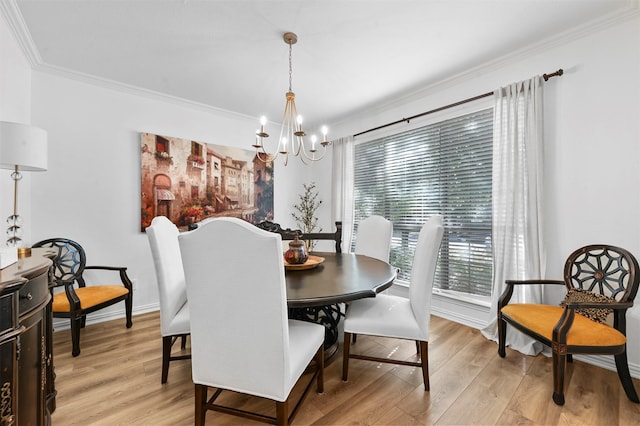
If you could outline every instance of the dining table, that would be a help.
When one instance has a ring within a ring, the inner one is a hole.
[[[386,262],[366,256],[352,253],[311,252],[309,259],[302,265],[289,265],[285,262],[285,275],[289,318],[319,323],[325,327],[325,359],[334,355],[338,348],[339,328],[340,321],[344,314],[343,308],[350,302],[361,298],[374,297],[391,286],[396,276],[396,269]]]

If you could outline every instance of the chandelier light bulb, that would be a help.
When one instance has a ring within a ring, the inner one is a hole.
[[[259,135],[260,130],[256,130],[256,140],[253,146],[254,148],[258,149],[262,146],[261,143],[261,139]]]
[[[315,134],[311,136],[311,152],[316,152],[316,144],[317,138]]]
[[[256,134],[259,139],[254,146],[257,150],[263,146],[262,141],[263,138],[269,137],[268,133],[265,132],[264,127],[266,124],[267,120],[265,116],[261,116],[260,121],[260,128],[256,133]]]

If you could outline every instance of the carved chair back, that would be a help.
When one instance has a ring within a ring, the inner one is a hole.
[[[578,249],[569,256],[565,264],[564,279],[567,290],[583,290],[611,298],[618,302],[626,302],[634,300],[638,289],[640,278],[638,274],[638,263],[635,257],[625,249],[608,245],[589,245]]]
[[[590,245],[577,249],[567,258],[564,271],[564,282],[567,289],[567,295],[563,304],[567,301],[602,302],[611,302],[632,303],[637,293],[640,280],[638,263],[635,257],[625,249],[613,246],[599,244],[601,245]],[[607,316],[613,312],[613,326],[626,335],[626,309],[596,308],[578,308],[577,312],[599,322],[607,322]]]
[[[302,240],[334,240],[336,253],[341,253],[342,251],[341,247],[342,237],[342,222],[340,221],[335,222],[336,226],[336,231],[332,233],[304,233],[300,230],[292,230],[289,228],[283,229],[280,224],[270,221],[263,221],[255,225],[259,228],[271,232],[279,233],[283,240],[293,240],[297,237]]]
[[[55,249],[57,254],[53,261],[52,273],[54,277],[53,286],[59,286],[71,284],[75,282],[81,287],[85,287],[85,282],[82,276],[86,265],[86,255],[84,250],[80,244],[72,240],[64,238],[51,238],[39,242],[33,245],[33,247],[43,247]]]

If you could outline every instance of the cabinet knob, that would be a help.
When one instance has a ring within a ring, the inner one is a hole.
[[[22,299],[32,300],[33,298],[32,294],[31,293],[30,291],[29,293],[26,294],[28,295],[20,296]]]

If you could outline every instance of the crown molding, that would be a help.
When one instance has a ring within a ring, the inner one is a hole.
[[[155,100],[171,104],[205,112],[237,119],[248,119],[255,123],[255,117],[220,108],[194,101],[140,87],[127,84],[113,80],[60,67],[43,63],[43,64],[33,67],[34,71],[56,76],[74,81],[123,93]]]
[[[15,0],[2,0],[0,3],[0,10],[19,45],[21,49],[32,68],[36,68],[44,63],[27,27],[22,15],[20,12]]]

